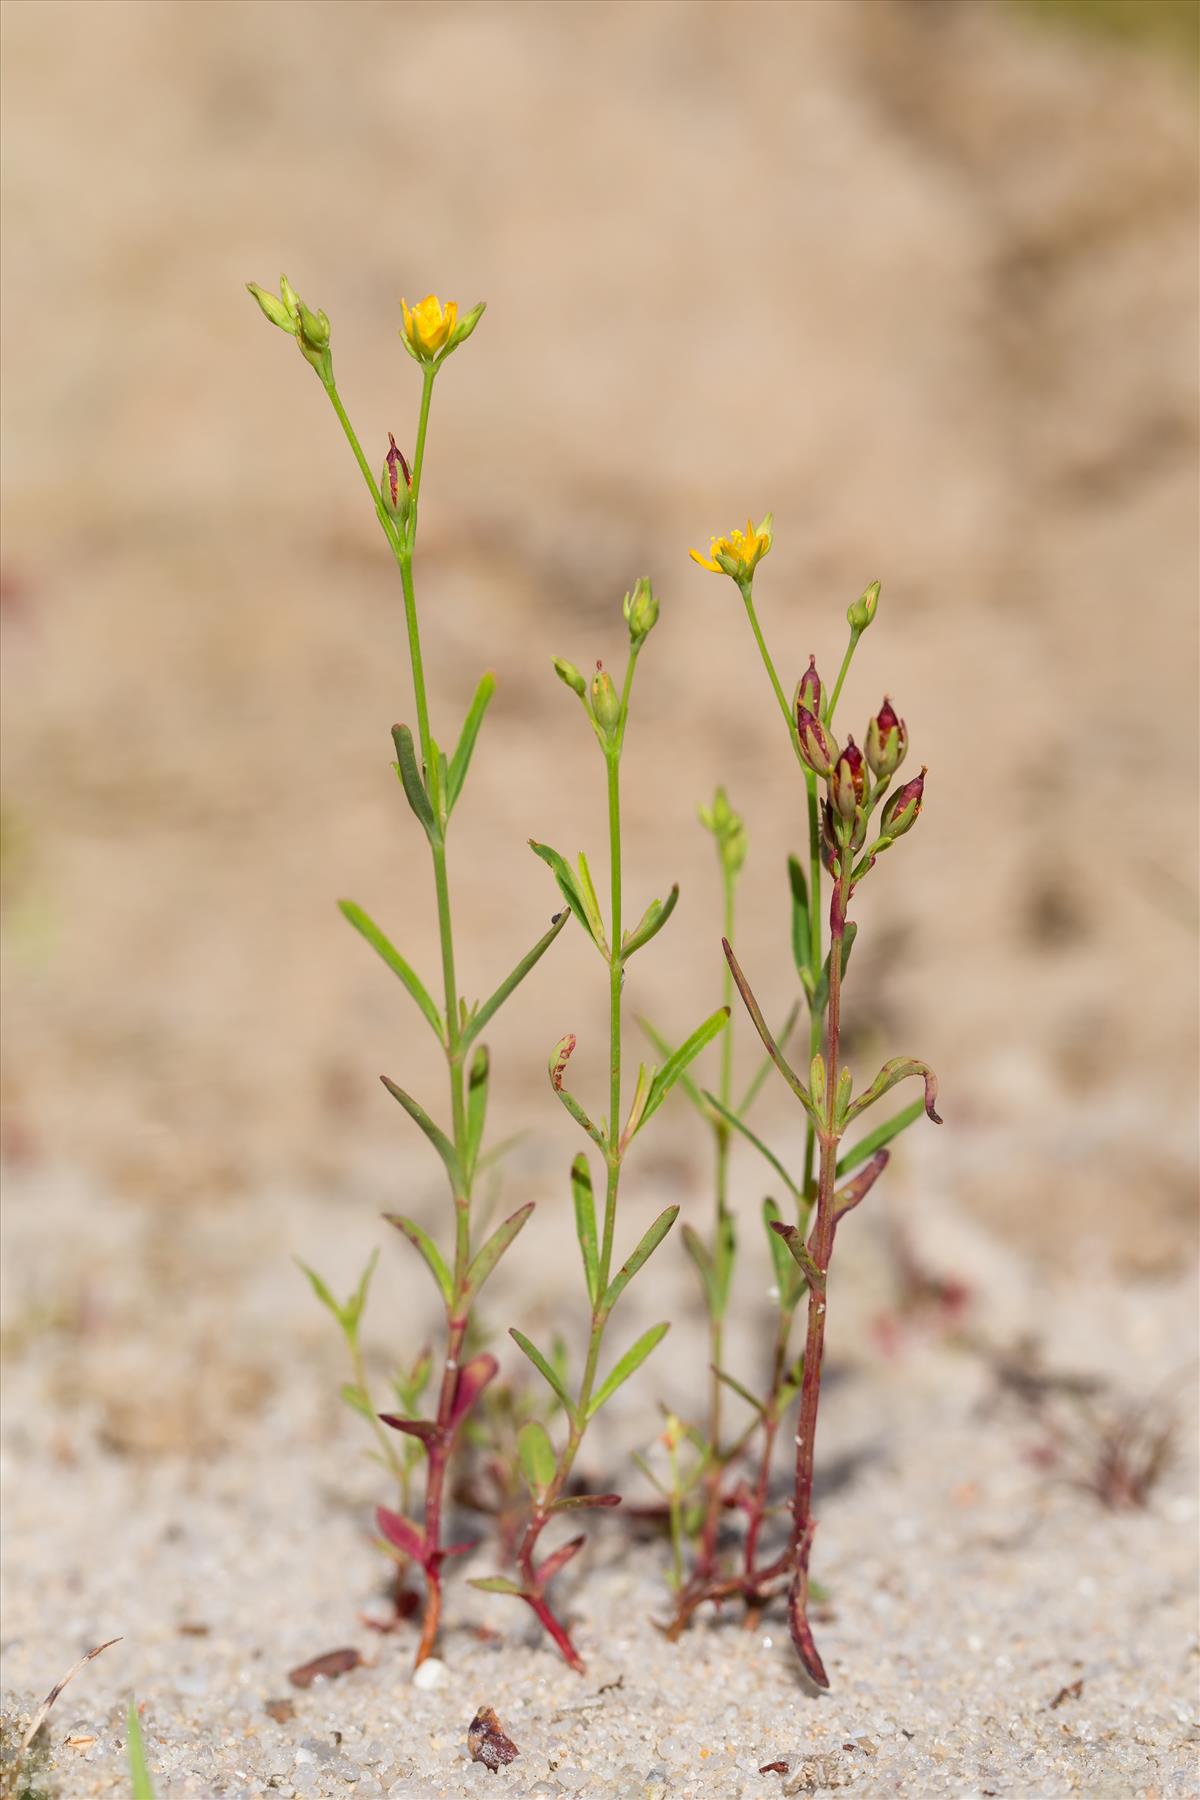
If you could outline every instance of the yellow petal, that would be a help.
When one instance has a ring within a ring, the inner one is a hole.
[[[717,573],[721,573],[719,565],[714,561],[705,558],[701,552],[693,548],[689,552],[689,556],[701,567]]]

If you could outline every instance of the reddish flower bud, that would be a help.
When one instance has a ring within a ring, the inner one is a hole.
[[[918,776],[911,780],[888,800],[881,816],[881,835],[893,840],[911,829],[921,811],[926,767],[923,766]]]
[[[804,706],[810,713],[819,717],[821,710],[823,691],[821,680],[815,665],[815,656],[810,655],[809,665],[798,685],[796,695],[796,707]]]
[[[798,738],[801,757],[806,766],[819,776],[830,777],[838,758],[838,749],[836,741],[817,715],[798,700],[796,710]]]
[[[833,812],[828,800],[821,800],[821,860],[828,873],[834,875],[839,849],[834,824]]]
[[[393,435],[389,432],[390,448],[386,458],[381,483],[382,496],[386,510],[393,517],[404,521],[411,510],[411,496],[412,480],[407,462],[397,446]]]
[[[834,811],[847,821],[852,821],[863,800],[865,791],[865,770],[863,753],[850,737],[830,776],[830,800]]]
[[[869,722],[866,738],[866,755],[868,763],[875,776],[881,778],[893,774],[903,760],[907,749],[908,737],[906,725],[897,715],[886,695],[879,711]]]

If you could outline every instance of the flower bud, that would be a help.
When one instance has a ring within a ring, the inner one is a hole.
[[[813,715],[820,717],[823,694],[821,679],[816,668],[814,655],[810,655],[809,666],[801,678],[797,688],[794,705],[797,709],[801,704]]]
[[[597,722],[607,737],[613,738],[621,716],[621,701],[613,682],[599,662],[591,686],[591,699],[593,713]]]
[[[867,587],[859,598],[847,610],[847,621],[853,631],[859,633],[864,632],[874,619],[878,603],[881,585],[880,581],[876,580]]]
[[[321,310],[314,314],[303,302],[299,302],[299,314],[300,334],[307,345],[320,352],[328,347],[330,339],[330,323],[328,317]]]
[[[723,869],[732,876],[739,872],[745,860],[747,842],[744,821],[730,806],[724,789],[718,787],[711,807],[700,807],[699,821],[711,832],[716,840],[718,853]]]
[[[835,813],[845,820],[853,821],[864,797],[865,785],[864,755],[850,737],[830,776],[830,801]]]
[[[886,695],[880,710],[869,722],[866,738],[866,755],[869,766],[876,777],[881,778],[893,774],[903,760],[907,749],[908,735],[904,721],[899,718]]]
[[[411,474],[405,458],[398,448],[393,435],[389,432],[390,447],[381,476],[380,489],[385,508],[390,516],[402,522],[406,521],[412,510],[411,488],[412,482]]]
[[[270,293],[254,282],[247,282],[247,289],[267,318],[279,328],[292,335],[297,333],[297,322],[282,299]]]
[[[556,658],[552,660],[554,669],[559,678],[575,693],[582,699],[586,693],[586,685],[585,678],[575,665],[564,659]]]
[[[631,641],[635,647],[640,646],[656,623],[659,616],[659,602],[653,591],[650,579],[642,577],[638,579],[631,594],[626,595],[623,604],[624,616],[629,626]]]
[[[892,841],[912,828],[921,811],[926,767],[923,766],[918,776],[909,781],[888,800],[881,816],[881,835]]]
[[[486,308],[486,302],[479,302],[456,324],[451,334],[448,349],[455,349],[473,333]]]
[[[804,765],[821,777],[830,777],[838,758],[838,747],[834,738],[817,714],[798,702],[796,712],[799,749]]]

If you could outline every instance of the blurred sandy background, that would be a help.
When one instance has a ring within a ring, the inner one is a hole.
[[[411,715],[396,576],[320,386],[242,290],[286,273],[332,319],[339,384],[372,456],[412,440],[417,375],[396,341],[399,294],[487,298],[487,319],[437,387],[419,574],[436,727],[449,740],[483,668],[501,680],[452,845],[467,991],[482,993],[542,930],[556,896],[526,837],[603,854],[602,768],[548,658],[623,655],[620,595],[644,571],[663,594],[662,621],[642,662],[627,766],[631,905],[682,880],[677,920],[631,976],[631,999],[675,1032],[715,1001],[720,979],[715,859],[694,810],[724,780],[752,836],[740,942],[756,983],[782,1009],[792,991],[782,860],[802,835],[801,794],[733,588],[689,564],[687,546],[773,507],[778,541],[758,580],[763,621],[789,683],[813,649],[828,674],[842,653],[844,606],[877,574],[885,589],[843,705],[848,727],[891,691],[931,772],[923,821],[863,890],[851,1005],[861,1065],[910,1050],[939,1068],[949,1125],[927,1156],[962,1207],[1053,1256],[1098,1242],[1145,1276],[1177,1265],[1194,1231],[1197,172],[1191,8],[830,0],[791,5],[7,3],[5,10],[4,1146],[11,1166],[75,1169],[148,1205],[223,1204],[283,1186],[345,1197],[347,1234],[366,1249],[407,1128],[375,1074],[438,1095],[442,1082],[407,1001],[333,910],[338,894],[358,898],[424,968],[436,965],[427,859],[388,769],[391,720]],[[599,969],[570,932],[493,1032],[497,1129],[528,1127],[517,1174],[557,1182],[574,1139],[545,1091],[544,1052],[568,1028],[596,1072],[605,998]],[[646,1154],[645,1178],[703,1171],[706,1153],[681,1107]],[[785,1136],[795,1123],[776,1094],[763,1111]]]
[[[828,679],[843,651],[845,606],[877,575],[884,593],[838,718],[858,732],[888,689],[930,774],[923,819],[860,889],[848,1015],[859,1078],[902,1051],[938,1068],[946,1128],[913,1129],[846,1243],[834,1279],[817,1576],[834,1591],[846,1710],[820,1716],[799,1693],[786,1641],[705,1628],[674,1652],[651,1630],[663,1559],[613,1529],[572,1594],[590,1656],[609,1607],[623,1634],[596,1678],[632,1672],[621,1716],[702,1708],[745,1667],[772,1728],[877,1731],[885,1694],[897,1725],[888,1791],[932,1792],[909,1758],[943,1733],[953,1791],[1062,1792],[1170,1794],[1194,1694],[1194,1463],[1184,1450],[1140,1514],[1104,1514],[1001,1386],[1020,1344],[1156,1432],[1195,1376],[1197,501],[1196,9],[1186,0],[802,0],[802,4],[438,4],[7,0],[4,8],[3,984],[5,1681],[18,1717],[85,1648],[121,1634],[50,1721],[63,1800],[122,1782],[124,1705],[137,1692],[160,1795],[265,1792],[318,1724],[450,1767],[480,1694],[546,1715],[559,1675],[505,1612],[502,1641],[478,1642],[481,1596],[456,1583],[448,1607],[452,1685],[417,1704],[402,1677],[410,1646],[353,1624],[384,1574],[368,1535],[380,1479],[338,1394],[343,1351],[290,1261],[301,1254],[343,1291],[380,1247],[367,1335],[372,1394],[435,1323],[425,1273],[376,1216],[386,1206],[444,1224],[440,1167],[375,1079],[383,1070],[441,1111],[443,1072],[407,998],[334,909],[354,897],[431,977],[437,963],[427,852],[390,771],[392,722],[412,717],[397,577],[320,384],[243,291],[283,271],[331,320],[340,388],[374,460],[413,437],[418,380],[397,339],[400,294],[489,301],[484,323],[438,379],[417,568],[436,731],[449,742],[484,668],[500,680],[451,841],[464,991],[485,994],[543,930],[558,895],[527,837],[604,859],[603,766],[549,659],[621,661],[625,588],[651,574],[663,614],[640,665],[625,769],[630,913],[680,879],[679,912],[630,970],[629,1001],[677,1034],[717,1003],[721,980],[716,858],[694,815],[722,780],[750,828],[738,949],[773,1016],[793,996],[784,861],[804,835],[803,794],[733,587],[689,563],[687,547],[773,508],[777,538],[757,581],[761,616],[789,687],[813,650]],[[604,974],[572,926],[493,1029],[493,1138],[521,1129],[504,1195],[540,1208],[486,1299],[508,1377],[507,1322],[578,1341],[580,1293],[564,1178],[578,1138],[546,1089],[548,1047],[574,1029],[580,1094],[601,1084]],[[673,1241],[622,1303],[621,1338],[670,1313],[675,1334],[589,1435],[585,1473],[638,1496],[628,1452],[654,1444],[658,1401],[692,1410],[703,1361],[691,1270]],[[709,1149],[683,1101],[667,1106],[631,1161],[620,1242],[671,1199],[705,1221]],[[767,1321],[761,1166],[735,1158],[734,1199],[746,1222],[727,1360],[756,1381]],[[273,1726],[262,1708],[292,1665],[356,1631],[375,1666]],[[772,1085],[755,1118],[770,1141],[799,1155],[797,1109]],[[923,1266],[904,1288],[886,1222],[905,1221]],[[1077,1714],[1050,1698],[1087,1677]]]

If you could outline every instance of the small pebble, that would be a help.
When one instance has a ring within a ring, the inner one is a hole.
[[[416,1668],[411,1678],[413,1686],[425,1691],[432,1690],[443,1684],[449,1672],[446,1664],[439,1658],[429,1657]]]

